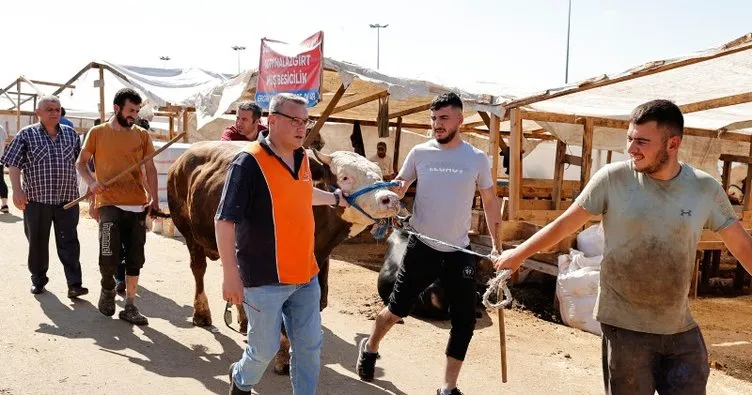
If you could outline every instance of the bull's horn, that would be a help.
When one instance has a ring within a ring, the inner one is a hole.
[[[313,152],[315,157],[324,164],[328,165],[327,166],[331,165],[332,159],[330,155],[327,155],[322,153],[315,149],[312,149]]]

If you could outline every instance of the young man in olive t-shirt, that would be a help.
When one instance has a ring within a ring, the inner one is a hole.
[[[599,294],[594,314],[602,326],[602,358],[605,392],[609,394],[680,394],[684,395],[705,394],[709,371],[707,349],[699,328],[691,316],[688,299],[697,245],[704,227],[718,233],[727,247],[748,272],[752,272],[752,237],[746,233],[720,184],[710,175],[678,160],[678,154],[683,135],[683,116],[678,106],[668,100],[653,100],[639,106],[632,112],[627,137],[627,152],[632,160],[607,165],[596,173],[569,209],[553,222],[516,248],[504,251],[497,262],[497,268],[516,270],[527,257],[556,243],[582,226],[594,215],[602,214],[605,237],[604,255],[601,265]]]

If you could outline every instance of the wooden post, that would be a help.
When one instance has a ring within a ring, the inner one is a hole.
[[[107,121],[105,118],[105,102],[104,79],[104,68],[100,64],[99,69],[99,90],[100,104],[99,109],[100,119],[103,124]]]
[[[744,195],[743,210],[746,211],[752,210],[752,163],[747,165],[748,168],[745,185]],[[752,137],[750,137],[749,156],[752,157]]]
[[[567,144],[558,139],[557,144],[555,162],[551,207],[552,210],[559,210],[560,206],[563,187],[564,171]]]
[[[337,104],[345,92],[347,88],[342,83],[320,116],[313,127],[310,132],[306,137],[303,142],[303,146],[307,148],[319,133],[321,129],[335,108]]]
[[[399,171],[399,160],[401,139],[402,117],[397,117],[397,123],[395,133],[394,153],[393,158],[393,169],[396,178],[396,175]]]
[[[184,134],[183,141],[187,143],[188,141],[188,124],[189,120],[188,113],[188,109],[184,109],[182,115],[182,131]]]
[[[514,108],[510,110],[510,123],[511,127],[509,140],[510,152],[509,201],[509,219],[514,221],[517,217],[517,212],[520,208],[521,189],[522,179],[522,157],[521,153],[522,135],[522,123],[521,112],[519,108]]]
[[[495,187],[498,178],[499,162],[500,138],[500,118],[495,114],[491,114],[489,132],[489,154],[491,157],[491,167],[492,179]]]
[[[721,176],[722,182],[722,186],[724,191],[727,191],[730,185],[730,176],[731,166],[732,162],[728,161],[723,161],[723,168]]]
[[[16,116],[16,133],[20,132],[21,126],[21,80],[17,79],[16,83],[17,95]]]
[[[482,111],[478,111],[478,113],[482,120],[483,124],[485,124],[488,129],[489,129],[489,134],[492,128],[491,123],[491,119],[488,114],[488,113]],[[499,141],[499,146],[502,150],[506,150],[508,148],[506,144],[502,138],[500,136]],[[500,123],[501,122],[501,118],[499,118]]]
[[[592,162],[592,154],[593,132],[594,123],[592,119],[586,118],[585,120],[582,144],[582,155],[581,180],[580,191],[584,190],[585,186],[590,178]]]
[[[610,164],[612,161],[612,156],[613,152],[609,150],[607,153],[607,164]]]
[[[169,119],[168,138],[170,140],[172,140],[174,136],[174,117],[171,113],[171,115],[169,115]]]

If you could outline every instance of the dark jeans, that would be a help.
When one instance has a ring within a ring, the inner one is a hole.
[[[0,165],[0,198],[8,199],[8,189],[7,185],[5,181],[3,169],[2,165]]]
[[[115,275],[124,258],[125,264],[125,274],[129,276],[138,276],[145,261],[144,248],[146,236],[145,220],[146,212],[137,213],[126,211],[114,206],[105,206],[100,208],[99,217],[99,239],[100,243],[99,260],[101,279],[101,285],[104,289],[111,290],[115,288]]]
[[[637,332],[602,324],[602,357],[605,393],[612,395],[628,394],[633,395],[652,395],[657,390],[660,395],[684,395],[705,394],[709,374],[708,355],[704,340],[699,328],[672,335],[661,335]]]
[[[394,287],[389,299],[388,309],[394,314],[400,317],[406,317],[422,291],[440,277],[448,301],[451,323],[450,335],[445,353],[452,358],[463,361],[473,334],[476,322],[475,313],[476,298],[475,287],[475,276],[476,262],[474,257],[462,252],[441,252],[430,247],[417,239],[414,235],[410,235],[403,260],[403,264],[398,273]]]
[[[28,267],[31,274],[32,285],[45,286],[49,280],[46,274],[49,267],[49,241],[51,227],[54,223],[55,239],[58,256],[63,265],[68,286],[82,286],[82,273],[79,259],[80,255],[80,246],[77,233],[77,227],[79,220],[79,206],[77,205],[67,210],[61,205],[52,205],[29,201],[23,213],[25,232],[29,244]]]

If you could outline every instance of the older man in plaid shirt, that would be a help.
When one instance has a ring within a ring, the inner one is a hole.
[[[68,285],[68,298],[74,298],[87,294],[88,290],[82,286],[82,275],[80,261],[80,246],[77,233],[79,214],[78,205],[66,210],[62,206],[79,197],[75,161],[81,149],[80,139],[73,128],[60,124],[61,106],[59,99],[54,96],[44,96],[38,103],[36,113],[41,122],[20,130],[0,160],[5,165],[9,167],[14,206],[23,211],[25,231],[29,244],[28,266],[32,281],[31,294],[41,294],[49,280],[46,275],[49,264],[49,240],[51,227],[53,223],[58,256],[63,265]],[[24,180],[21,184],[21,172]]]

